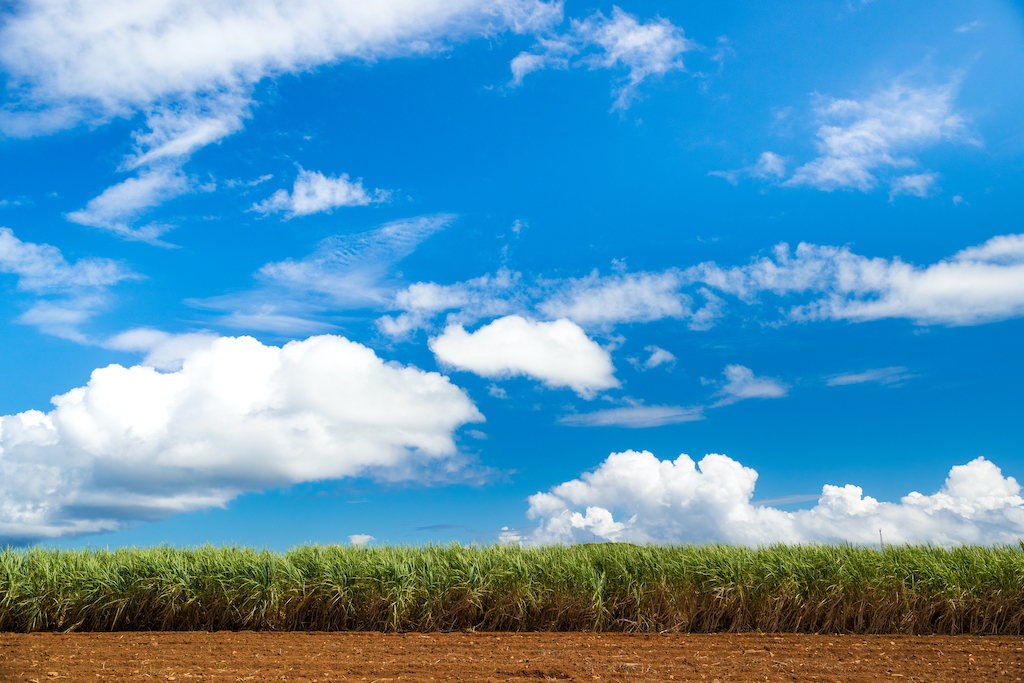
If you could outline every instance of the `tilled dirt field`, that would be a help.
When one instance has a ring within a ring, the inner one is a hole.
[[[714,634],[710,635],[571,633],[410,633],[132,632],[128,633],[36,634],[0,634],[0,681],[104,680],[219,681],[354,681],[372,683],[404,681],[697,681],[708,683],[778,681],[858,682],[863,681],[1020,681],[1024,675],[1024,637],[879,636],[768,634]]]

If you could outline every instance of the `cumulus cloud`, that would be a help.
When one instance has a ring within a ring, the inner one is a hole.
[[[224,505],[242,492],[363,474],[395,479],[429,476],[430,469],[457,470],[461,462],[452,433],[463,425],[484,419],[466,394],[441,374],[382,360],[371,349],[341,337],[320,336],[274,348],[248,337],[216,339],[187,353],[179,370],[165,373],[144,365],[126,368],[116,364],[95,370],[87,384],[53,398],[54,409],[47,413],[35,410],[0,417],[0,538],[10,543],[61,537],[119,528],[133,520],[161,519],[180,512]]]
[[[358,546],[363,546],[367,545],[370,541],[376,540],[374,536],[366,534],[353,534],[348,537],[351,545]]]
[[[567,33],[538,40],[532,52],[522,52],[510,62],[513,75],[512,86],[520,85],[527,74],[546,68],[568,69],[571,64],[597,68],[628,70],[628,74],[615,90],[616,100],[611,110],[627,109],[637,97],[638,86],[650,76],[661,76],[673,70],[686,70],[680,56],[684,53],[699,47],[697,43],[684,37],[683,31],[668,20],[660,17],[644,22],[615,6],[610,18],[599,11],[583,20],[572,20],[570,29]]]
[[[790,512],[751,503],[758,472],[724,455],[708,454],[697,463],[684,453],[673,461],[661,461],[648,451],[612,453],[597,469],[529,497],[528,518],[539,521],[531,543],[562,543],[604,541],[647,543],[721,542],[754,546],[771,543],[842,542],[876,544],[880,528],[888,543],[1012,543],[1024,536],[1024,503],[1016,479],[1003,476],[999,468],[982,457],[952,468],[943,487],[931,496],[912,491],[898,503],[882,502],[863,494],[861,487],[825,485],[814,508]]]
[[[362,179],[358,179],[354,182],[350,181],[348,175],[343,173],[340,177],[326,176],[319,172],[301,169],[290,194],[285,190],[279,190],[269,198],[252,206],[251,210],[264,214],[284,212],[287,220],[293,217],[325,212],[330,213],[333,209],[346,206],[363,206],[373,203],[387,202],[390,197],[390,192],[378,189],[369,192],[362,186]]]
[[[469,334],[461,324],[448,325],[442,334],[429,339],[429,347],[440,363],[487,378],[501,378],[525,376],[538,380],[551,388],[570,388],[583,398],[593,398],[599,391],[619,386],[608,351],[589,338],[579,326],[565,319],[548,322],[540,322],[513,315],[500,318]]]
[[[721,384],[717,395],[721,397],[715,405],[719,406],[731,404],[741,400],[755,398],[780,398],[786,395],[789,387],[785,384],[774,378],[755,376],[751,369],[741,365],[730,364],[726,366],[723,372],[726,378],[725,382]]]
[[[900,384],[905,380],[914,377],[906,367],[900,366],[877,368],[855,373],[846,373],[832,376],[827,378],[826,382],[828,386],[841,386],[866,383],[877,383],[885,385]]]
[[[685,270],[685,278],[752,303],[765,291],[781,296],[812,293],[820,296],[807,303],[793,306],[787,316],[795,320],[819,320],[823,319],[861,321],[889,318],[906,318],[920,324],[972,325],[1024,315],[1024,235],[1003,235],[994,237],[980,245],[962,250],[949,258],[925,267],[916,267],[899,259],[869,258],[855,254],[847,247],[822,246],[800,243],[794,256],[785,243],[775,246],[774,258],[762,257],[745,266],[723,269],[710,261]]]

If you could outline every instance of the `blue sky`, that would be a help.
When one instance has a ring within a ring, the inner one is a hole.
[[[0,266],[3,369],[0,382],[0,541],[68,546],[235,543],[283,549],[302,542],[732,542],[875,541],[1007,542],[1024,536],[1020,341],[1024,332],[1024,121],[1024,24],[1019,6],[1005,2],[868,2],[563,4],[533,0],[235,2],[84,2],[25,0],[0,13]]]

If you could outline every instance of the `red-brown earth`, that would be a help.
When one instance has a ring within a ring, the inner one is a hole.
[[[405,681],[697,681],[707,683],[778,681],[856,682],[871,681],[1014,681],[1024,677],[1024,637],[756,634],[487,633],[245,632],[128,632],[124,633],[28,634],[0,633],[0,680],[44,683],[55,680],[84,681],[350,681],[374,683]]]

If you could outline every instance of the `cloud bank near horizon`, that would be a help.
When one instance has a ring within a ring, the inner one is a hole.
[[[877,545],[881,529],[885,543],[987,544],[1017,542],[1024,534],[1024,502],[1018,482],[982,456],[951,469],[943,487],[931,496],[911,491],[897,503],[882,502],[863,494],[862,487],[825,485],[814,508],[790,512],[751,502],[758,472],[722,454],[708,454],[697,463],[685,453],[673,461],[659,459],[649,452],[626,451],[609,455],[595,470],[529,497],[528,517],[539,524],[531,536],[512,531],[505,534],[504,541],[542,544],[588,542],[681,543],[721,542],[754,546],[773,543],[843,542]]]

